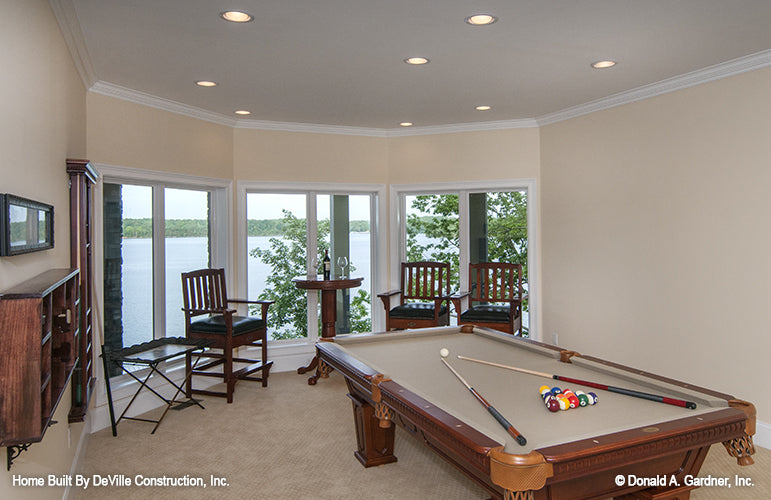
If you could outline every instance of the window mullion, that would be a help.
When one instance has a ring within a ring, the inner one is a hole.
[[[165,267],[165,212],[164,187],[160,185],[153,185],[153,221],[152,225],[153,283],[153,338],[161,338],[166,336],[165,329],[166,322],[165,305],[166,301],[165,292],[166,288]]]
[[[307,269],[309,276],[312,271],[314,279],[317,269],[311,270],[313,257],[318,255],[318,232],[317,209],[317,193],[314,191],[309,191],[306,196],[306,245]],[[315,343],[318,338],[318,298],[319,294],[308,290],[307,297],[307,312],[308,338],[311,343]]]
[[[461,290],[469,290],[468,273],[462,271],[468,269],[470,258],[469,243],[470,237],[469,216],[470,212],[469,197],[469,191],[458,191],[459,203],[459,229],[459,285]]]

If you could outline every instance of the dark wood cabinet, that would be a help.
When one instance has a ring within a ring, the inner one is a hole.
[[[89,160],[68,159],[67,164],[70,186],[70,220],[71,266],[80,270],[80,290],[81,306],[79,311],[81,329],[79,338],[76,339],[79,356],[79,362],[75,369],[72,390],[72,404],[69,416],[69,422],[81,422],[85,418],[95,383],[94,362],[94,349],[93,316],[94,312],[93,287],[93,187],[97,181],[98,175]]]
[[[0,446],[8,447],[9,469],[11,461],[11,448],[27,447],[30,443],[39,442],[52,422],[52,418],[78,361],[78,341],[80,330],[79,269],[53,269],[0,293]]]

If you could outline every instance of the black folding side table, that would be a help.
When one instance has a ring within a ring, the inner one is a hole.
[[[181,337],[170,337],[151,341],[112,351],[108,346],[102,345],[102,353],[109,410],[113,436],[117,436],[117,425],[124,419],[156,423],[151,433],[154,433],[169,410],[177,403],[176,409],[182,409],[194,404],[204,409],[199,400],[192,398],[178,402],[177,397],[184,392],[185,384],[190,384],[192,371],[186,372],[184,380],[178,385],[157,368],[160,363],[176,358],[189,355],[196,355],[192,367],[197,364],[205,350],[213,342],[206,339],[189,339]],[[116,365],[140,384],[130,401],[116,421],[110,383],[109,368],[110,364]],[[160,417],[156,420],[125,416],[127,412],[144,387],[165,402],[166,407]],[[164,379],[176,389],[174,396],[169,400],[147,384],[152,374],[156,374]],[[131,371],[125,368],[124,364],[135,365],[141,365],[151,368],[144,379],[140,379]]]

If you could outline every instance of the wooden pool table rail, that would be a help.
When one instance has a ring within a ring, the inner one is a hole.
[[[752,443],[755,421],[754,406],[731,396],[587,356],[582,358],[664,382],[702,391],[707,394],[728,401],[729,407],[696,416],[685,416],[681,419],[534,450],[528,453],[514,454],[504,451],[504,446],[358,360],[332,341],[316,345],[320,361],[330,370],[334,368],[344,375],[353,404],[358,449],[354,454],[365,467],[397,461],[393,453],[394,430],[391,424],[395,422],[488,491],[495,498],[598,498],[627,495],[642,488],[616,486],[613,479],[616,474],[635,474],[639,477],[652,477],[666,473],[677,477],[682,486],[685,475],[697,475],[711,444],[719,442],[743,465],[751,463]],[[690,486],[677,488],[656,488],[655,498],[688,498]],[[534,342],[539,345],[561,352],[560,347]],[[574,353],[562,360],[566,362],[580,354]]]

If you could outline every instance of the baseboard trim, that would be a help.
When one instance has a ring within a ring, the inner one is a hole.
[[[759,421],[756,424],[756,433],[754,437],[753,436],[753,441],[756,446],[771,450],[771,424]]]

